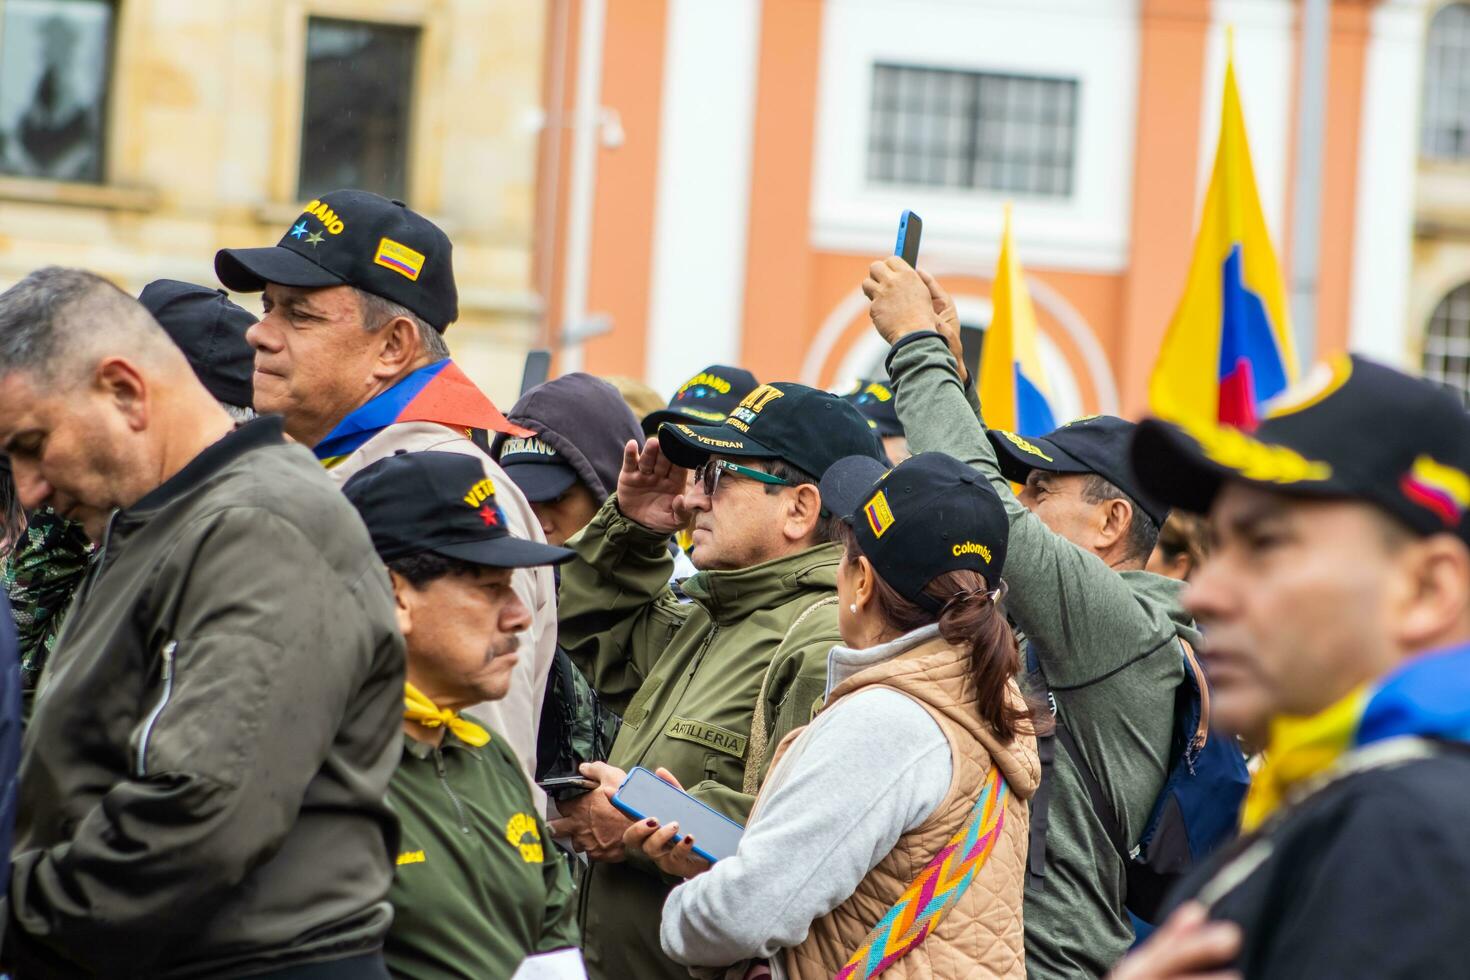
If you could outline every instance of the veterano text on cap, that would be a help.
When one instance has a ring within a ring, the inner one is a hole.
[[[363,190],[337,190],[310,202],[274,247],[219,250],[214,261],[219,282],[235,292],[260,292],[270,283],[307,289],[349,285],[403,306],[441,332],[458,317],[457,293],[452,266],[452,245],[443,231],[400,201],[392,201]]]

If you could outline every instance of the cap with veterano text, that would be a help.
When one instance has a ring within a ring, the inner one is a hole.
[[[758,386],[743,399],[722,424],[693,426],[682,423],[663,423],[657,433],[662,452],[679,467],[694,468],[712,456],[780,459],[819,479],[831,464],[846,456],[861,455],[882,459],[879,442],[858,411],[836,395],[797,383],[779,382]]]
[[[944,603],[924,591],[935,578],[949,571],[970,570],[982,574],[989,589],[998,588],[1008,550],[1009,522],[1002,501],[981,473],[944,453],[926,452],[910,457],[889,471],[867,456],[848,457],[833,464],[821,480],[820,491],[824,504],[851,526],[860,551],[870,561],[880,577],[907,600],[936,613]]]
[[[527,437],[509,437],[498,443],[497,459],[507,476],[516,484],[529,502],[540,503],[555,500],[567,491],[577,480],[577,473],[570,462],[539,436]]]
[[[1299,383],[1268,404],[1261,425],[1252,433],[1217,423],[1172,424],[1153,419],[1141,423],[1132,447],[1133,460],[1150,492],[1189,512],[1206,514],[1226,482],[1237,482],[1289,496],[1362,500],[1380,508],[1420,535],[1449,532],[1470,542],[1470,417],[1456,397],[1433,383],[1354,355],[1341,355],[1319,366]]]
[[[1045,436],[1028,438],[1009,431],[994,429],[987,431],[990,441],[996,452],[1001,473],[1013,483],[1024,484],[1032,470],[1062,474],[1097,474],[1122,491],[1160,527],[1168,517],[1168,505],[1151,496],[1142,484],[1129,461],[1128,448],[1136,427],[1134,423],[1112,416],[1100,415],[1080,418],[1061,426]]]
[[[336,190],[308,203],[299,218],[293,222],[276,246],[260,248],[222,249],[215,256],[215,271],[221,283],[234,292],[260,292],[268,283],[311,289],[348,285],[401,305],[441,332],[458,317],[458,300],[453,271],[451,241],[440,228],[399,201],[392,201],[365,190]]]
[[[514,568],[558,564],[575,556],[573,551],[513,536],[496,498],[496,488],[477,457],[456,453],[427,451],[414,453],[400,452],[368,466],[348,480],[342,489],[368,528],[375,549],[385,562],[427,552],[495,568]]]
[[[691,425],[720,424],[758,384],[754,375],[746,369],[716,364],[705,368],[684,382],[664,409],[649,413],[641,422],[645,435],[653,435],[663,422],[684,423]]]

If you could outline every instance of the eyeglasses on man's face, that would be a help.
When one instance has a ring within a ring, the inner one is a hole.
[[[720,459],[710,459],[698,466],[694,471],[695,481],[700,485],[707,496],[713,497],[719,485],[722,474],[728,473],[766,484],[781,486],[794,486],[789,480],[775,475]]]

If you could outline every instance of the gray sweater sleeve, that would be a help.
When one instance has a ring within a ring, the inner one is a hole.
[[[1005,576],[1011,588],[1006,602],[1009,613],[1032,641],[1047,680],[1054,690],[1084,686],[1107,676],[1173,639],[1176,629],[1166,609],[1140,601],[1129,581],[1098,558],[1051,531],[1017,499],[1008,480],[1002,475],[978,408],[959,381],[954,360],[943,341],[935,336],[906,343],[892,355],[889,367],[896,392],[896,409],[913,452],[937,451],[949,454],[983,472],[1002,499],[1011,524]]]
[[[664,906],[661,930],[662,949],[675,961],[688,966],[722,967],[798,945],[806,938],[811,923],[844,902],[873,867],[886,856],[903,833],[922,824],[947,796],[952,776],[951,751],[942,730],[921,706],[895,690],[875,689],[854,694],[828,714],[819,717],[791,750],[798,751],[744,834],[736,854],[672,890]]]

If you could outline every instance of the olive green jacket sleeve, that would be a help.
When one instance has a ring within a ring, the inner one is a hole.
[[[577,921],[577,907],[576,892],[566,858],[550,843],[553,837],[543,819],[538,815],[537,822],[542,841],[546,843],[546,859],[543,863],[543,872],[546,883],[547,904],[541,935],[534,952],[542,953],[581,945],[581,934]]]
[[[889,358],[889,369],[896,391],[896,409],[913,452],[942,451],[983,473],[1001,497],[1011,525],[1005,575],[1010,587],[1006,608],[1031,641],[1052,690],[1088,686],[1173,641],[1178,627],[1167,604],[1159,602],[1093,555],[1050,530],[1016,498],[1009,481],[1002,475],[973,393],[960,383],[953,357],[942,339],[933,334],[899,344]]]
[[[606,703],[620,714],[625,713],[629,702],[689,614],[689,606],[680,603],[668,585],[674,562],[666,546],[670,536],[647,528],[625,517],[618,509],[615,494],[609,498],[587,526],[567,543],[578,557],[562,566],[559,600],[559,642]]]

